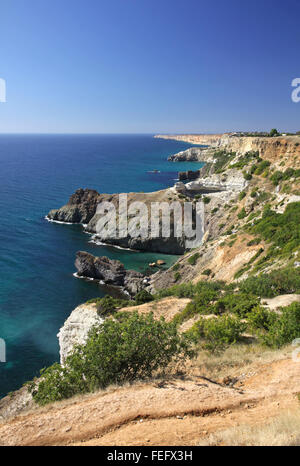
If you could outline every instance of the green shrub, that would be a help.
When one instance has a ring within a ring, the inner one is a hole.
[[[148,302],[153,301],[154,298],[152,294],[147,291],[148,290],[143,289],[137,293],[135,297],[135,301],[137,305],[143,304]]]
[[[198,253],[196,253],[188,258],[188,262],[189,264],[194,266],[199,258],[200,256],[200,254]]]
[[[243,190],[241,193],[240,191],[239,198],[240,201],[245,198],[246,194],[245,190],[244,192]]]
[[[256,221],[255,225],[249,229],[252,234],[258,234],[264,238],[265,240],[273,243],[274,247],[274,254],[281,254],[286,252],[289,253],[299,246],[300,246],[300,203],[298,202],[288,204],[283,214],[277,213],[270,209],[268,204],[264,209],[262,218]],[[278,245],[277,253],[275,249]]]
[[[206,319],[202,318],[194,324],[192,328],[187,333],[193,342],[197,343],[200,341],[202,347],[212,352],[223,350],[228,346],[234,344],[240,339],[241,335],[246,330],[246,325],[237,318],[225,315],[220,317]]]
[[[181,276],[180,271],[179,273],[178,271],[174,273],[174,279],[175,281],[179,281],[181,278]]]
[[[245,172],[244,170],[243,175],[245,180],[249,181],[253,178],[252,177],[251,173]]]
[[[272,164],[268,161],[264,160],[258,164],[254,173],[256,175],[261,175],[264,171],[265,173],[266,169]]]
[[[95,327],[91,330],[86,345],[77,346],[71,355],[67,357],[64,368],[57,363],[41,371],[41,378],[38,384],[32,383],[30,389],[35,401],[41,405],[71,397],[77,394],[90,392],[106,387],[111,384],[121,384],[125,382],[152,376],[157,369],[165,369],[172,360],[186,357],[191,355],[186,337],[179,335],[175,324],[167,323],[162,319],[158,321],[154,320],[152,313],[145,315],[138,315],[138,313],[126,313],[120,321],[108,319],[100,326]]]
[[[230,168],[236,168],[241,169],[248,165],[251,161],[255,160],[260,161],[259,152],[257,151],[247,151],[243,156],[239,157],[239,160],[235,163],[231,165],[230,164]]]
[[[108,295],[102,298],[95,298],[87,301],[87,304],[93,303],[96,304],[97,310],[98,315],[103,316],[110,314],[113,314],[117,309],[128,306],[133,305],[134,305],[134,302],[129,300],[124,299],[120,299],[114,298]]]
[[[210,203],[211,199],[210,197],[206,196],[203,198],[203,202],[206,204]]]
[[[258,245],[261,241],[262,240],[258,237],[254,238],[254,239],[249,241],[247,244],[247,246],[249,246]]]
[[[155,296],[155,299],[159,299],[170,296],[175,296],[181,298],[193,298],[196,296],[204,293],[211,290],[219,293],[225,287],[225,283],[221,281],[200,281],[195,284],[191,283],[191,282],[175,285],[169,288],[158,291]]]
[[[293,339],[299,338],[300,332],[300,303],[294,303],[282,309],[282,314],[273,318],[269,324],[267,332],[261,335],[261,341],[268,346],[274,347],[278,348],[286,344],[292,343]]]
[[[219,150],[214,153],[214,156],[216,160],[216,162],[214,165],[215,174],[216,173],[221,173],[224,168],[236,155],[236,153],[232,152],[227,152],[224,150]]]
[[[241,219],[245,218],[247,215],[244,206],[238,214],[238,218]]]
[[[268,330],[274,318],[276,319],[276,314],[273,313],[275,312],[271,312],[267,309],[259,305],[255,307],[248,313],[247,318],[247,322],[250,330],[253,331],[261,330],[266,331]]]
[[[269,274],[263,273],[257,276],[251,276],[239,283],[239,287],[242,292],[253,294],[257,296],[269,298],[283,294],[287,294],[300,293],[300,269],[286,268],[272,271]]]
[[[240,317],[244,317],[255,307],[259,304],[259,299],[253,295],[239,292],[241,293],[230,293],[219,299],[215,305],[215,313],[220,314],[226,312],[228,312],[236,314]]]

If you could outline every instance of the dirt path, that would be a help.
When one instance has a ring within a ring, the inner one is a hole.
[[[259,424],[279,414],[300,407],[296,394],[300,391],[300,364],[293,362],[290,358],[259,366],[254,375],[232,387],[221,385],[200,377],[171,380],[164,383],[147,383],[113,389],[68,401],[30,412],[0,425],[0,445],[197,445],[202,438],[218,430],[242,424]]]

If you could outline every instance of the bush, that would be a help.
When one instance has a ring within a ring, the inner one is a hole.
[[[147,291],[148,290],[143,289],[136,294],[135,299],[136,304],[138,305],[153,301],[154,299],[153,295]]]
[[[125,307],[127,306],[134,305],[134,302],[129,300],[124,299],[120,299],[114,298],[108,295],[102,298],[95,298],[88,301],[87,300],[87,304],[93,303],[96,304],[97,310],[98,315],[103,316],[107,315],[112,314],[119,308]]]
[[[202,294],[210,290],[218,292],[225,287],[224,282],[218,281],[200,281],[195,284],[191,283],[192,282],[179,284],[166,289],[160,290],[155,296],[156,299],[159,299],[170,296],[175,296],[181,298],[193,298],[200,294]]]
[[[276,319],[276,314],[263,307],[259,305],[250,310],[252,311],[248,313],[247,318],[249,328],[253,331],[262,330],[267,331],[275,317]]]
[[[283,214],[280,214],[273,211],[267,205],[264,210],[262,218],[258,220],[252,228],[250,228],[250,232],[262,236],[265,240],[273,243],[274,248],[278,246],[276,254],[289,253],[300,246],[300,202],[288,204]],[[275,248],[274,253],[275,255]]]
[[[241,219],[245,218],[247,215],[244,206],[238,214],[238,218]]]
[[[215,311],[218,315],[224,312],[228,312],[236,314],[240,317],[246,317],[249,312],[255,307],[259,304],[259,299],[251,294],[242,293],[238,293],[232,294],[232,293],[226,295],[216,302],[215,307]]]
[[[240,290],[245,293],[251,293],[257,296],[269,298],[279,295],[284,294],[300,293],[300,269],[287,268],[285,269],[281,269],[275,270],[268,274],[263,273],[257,276],[249,277],[240,283],[239,286]]]
[[[243,175],[245,180],[249,181],[253,178],[252,177],[251,173],[245,172],[243,172]]]
[[[245,198],[246,194],[245,190],[244,192],[243,190],[241,193],[240,191],[239,198],[240,201]]]
[[[258,164],[256,169],[254,173],[256,175],[261,175],[264,171],[265,173],[266,169],[272,164],[268,161],[264,160]]]
[[[206,204],[210,203],[211,199],[211,198],[207,196],[203,198],[203,202]]]
[[[263,334],[261,337],[261,341],[268,346],[274,347],[278,348],[286,344],[292,343],[293,339],[299,338],[300,332],[300,303],[294,303],[289,306],[282,308],[282,314],[273,318],[269,324],[267,333]]]
[[[200,340],[204,340],[201,346],[206,349],[212,352],[223,350],[228,346],[234,344],[240,339],[241,335],[246,330],[246,325],[239,320],[238,318],[225,315],[217,318],[201,319],[187,332],[192,341],[196,343]]]
[[[179,273],[178,271],[174,273],[174,279],[176,282],[180,280],[181,278],[181,276],[180,271]]]
[[[224,150],[219,150],[214,153],[214,157],[216,160],[216,164],[215,162],[214,167],[215,173],[221,173],[222,171],[225,167],[236,155],[236,153],[232,152],[227,152]]]
[[[192,354],[186,337],[178,334],[175,324],[167,323],[162,319],[158,321],[154,320],[152,313],[143,316],[136,313],[124,313],[123,318],[119,321],[108,319],[101,325],[93,328],[90,332],[86,345],[77,346],[71,355],[67,357],[64,368],[57,363],[41,371],[41,381],[37,384],[33,383],[30,388],[35,401],[41,405],[71,397],[77,394],[90,392],[106,387],[111,384],[121,384],[125,382],[152,376],[156,370],[166,368],[173,359],[183,359]]]
[[[195,254],[189,257],[188,259],[188,263],[191,265],[195,265],[197,261],[200,256],[200,254],[199,253],[195,253]]]

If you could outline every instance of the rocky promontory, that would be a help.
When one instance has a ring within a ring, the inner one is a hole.
[[[162,253],[169,254],[181,254],[185,252],[185,238],[174,236],[174,220],[172,216],[170,218],[170,237],[165,237],[161,236],[152,237],[150,228],[152,211],[151,208],[154,203],[177,201],[183,202],[171,188],[150,193],[127,193],[127,204],[120,202],[120,194],[99,194],[97,191],[89,189],[78,189],[70,198],[67,204],[58,209],[51,210],[46,217],[50,220],[71,223],[78,223],[85,224],[85,231],[94,235],[93,238],[96,243],[102,243],[129,249]],[[139,219],[140,223],[148,224],[148,232],[146,235],[141,233],[134,236],[127,234],[119,234],[118,225],[118,219],[122,216],[126,216],[130,221],[130,214],[126,211],[129,205],[136,203],[144,203],[145,209],[139,215]],[[117,228],[115,234],[108,235],[97,231],[97,224],[102,214],[97,213],[97,205],[102,202],[108,202],[114,207],[116,214],[116,220]]]
[[[192,147],[186,150],[179,152],[168,157],[168,161],[177,162],[189,161],[204,162],[213,162],[214,160],[214,150],[203,146],[204,147]]]
[[[80,223],[87,224],[92,218],[96,212],[97,206],[100,200],[100,195],[96,190],[90,189],[86,189],[78,188],[74,194],[72,194],[67,204],[59,209],[53,209],[48,213],[47,218],[51,220],[64,222],[71,223]]]

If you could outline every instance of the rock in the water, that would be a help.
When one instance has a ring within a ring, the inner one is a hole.
[[[112,260],[104,256],[102,257],[96,257],[84,251],[79,251],[76,255],[75,265],[79,276],[84,277],[92,278],[100,280],[106,284],[122,287],[129,293],[132,295],[136,294],[144,286],[143,283],[144,275],[138,272],[131,270],[126,270],[123,264],[117,260]]]
[[[156,261],[156,264],[159,266],[164,265],[166,262],[163,260],[160,259]]]
[[[201,171],[199,170],[194,171],[190,170],[182,172],[180,172],[178,173],[178,177],[179,181],[192,180],[194,180],[201,176],[200,175]]]
[[[73,194],[71,196],[67,204],[59,209],[55,209],[51,210],[48,214],[49,219],[58,221],[74,223],[82,223],[87,224],[91,220],[95,213],[100,199],[100,194],[96,190],[88,189],[84,189],[80,188]]]

